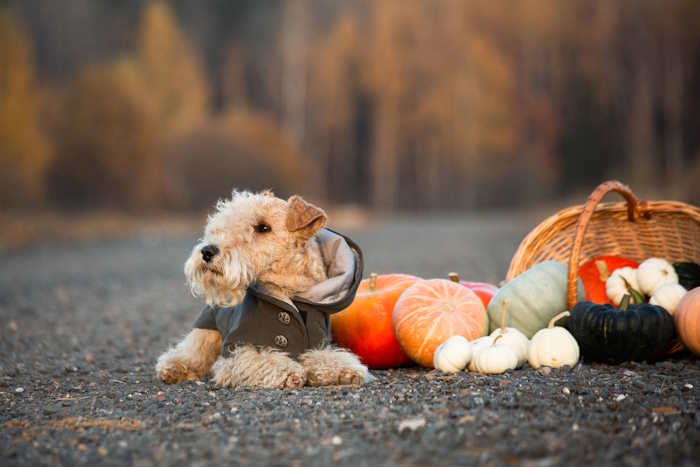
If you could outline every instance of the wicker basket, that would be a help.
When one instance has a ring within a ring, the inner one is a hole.
[[[546,260],[556,260],[569,265],[568,274],[567,295],[569,310],[577,303],[577,280],[579,264],[598,255],[620,255],[640,262],[650,257],[662,257],[672,262],[683,261],[692,261],[700,263],[700,209],[682,202],[670,201],[639,201],[627,186],[617,181],[607,181],[597,187],[583,206],[575,206],[563,210],[545,220],[526,236],[513,257],[506,279],[510,280],[539,262]],[[605,203],[599,204],[602,198],[611,191],[621,194],[627,202]]]

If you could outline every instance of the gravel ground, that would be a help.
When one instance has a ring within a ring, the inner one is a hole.
[[[217,388],[208,382],[166,386],[154,380],[153,367],[158,354],[187,330],[201,305],[186,293],[181,266],[197,234],[176,237],[166,234],[30,248],[0,253],[0,465],[179,465],[183,464],[300,465],[477,465],[698,465],[700,461],[700,360],[684,355],[658,363],[613,366],[583,363],[571,370],[535,371],[527,367],[503,376],[444,375],[415,368],[374,372],[377,381],[365,386],[294,390],[238,391]],[[520,238],[540,220],[534,214],[520,213],[461,218],[396,219],[348,233],[363,247],[367,261],[366,273],[398,271],[438,277],[456,269],[466,278],[500,281]]]

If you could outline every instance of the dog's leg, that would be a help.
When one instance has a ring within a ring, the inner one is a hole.
[[[222,340],[219,332],[215,330],[203,329],[193,329],[183,340],[159,357],[156,366],[157,377],[166,384],[170,384],[201,379],[207,375],[221,351]]]
[[[300,360],[307,374],[307,383],[312,386],[352,384],[359,385],[368,382],[373,379],[366,366],[362,364],[357,356],[346,350],[327,347],[319,350],[311,350],[306,352],[300,356]]]
[[[236,388],[242,387],[253,388],[298,388],[303,386],[307,379],[303,368],[300,364],[285,354],[271,349],[258,350],[253,346],[240,346],[233,350],[232,354],[227,357],[220,357],[213,365],[213,381],[222,386]]]

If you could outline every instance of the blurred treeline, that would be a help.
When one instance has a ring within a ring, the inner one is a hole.
[[[329,203],[356,203],[376,209],[476,208],[538,201],[578,190],[587,191],[604,178],[617,177],[639,186],[700,203],[700,2],[692,0],[473,0],[349,0],[226,1],[4,0],[0,5],[0,205],[6,208],[50,208],[199,209],[236,187],[255,189],[271,187],[281,194],[300,192]]]

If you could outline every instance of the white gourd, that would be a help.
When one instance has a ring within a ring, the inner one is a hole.
[[[511,348],[517,357],[517,368],[521,367],[528,359],[529,341],[525,335],[515,328],[507,327],[504,333],[500,328],[494,331],[490,336],[494,338],[499,336],[503,337],[499,340],[499,344],[505,345]]]
[[[641,292],[647,295],[652,295],[660,287],[667,284],[678,284],[678,277],[672,265],[664,259],[660,258],[650,258],[641,263],[637,270],[637,278]]]
[[[467,364],[471,361],[472,355],[472,349],[471,345],[466,338],[460,335],[456,335],[449,338],[438,347],[434,354],[434,367],[444,372],[454,373],[463,370]]]
[[[472,372],[477,371],[475,367],[475,359],[478,353],[482,350],[489,347],[493,344],[494,338],[490,336],[484,336],[470,342],[472,351],[472,357],[467,367],[468,370]]]
[[[570,312],[566,311],[554,317],[549,323],[548,327],[537,332],[531,340],[528,360],[531,367],[536,369],[542,366],[547,366],[553,368],[559,368],[566,365],[573,367],[579,360],[580,350],[577,342],[573,336],[565,328],[553,325],[556,321],[565,316],[569,316]]]
[[[495,338],[499,336],[503,336],[499,340],[499,344],[508,345],[515,354],[518,360],[517,367],[521,367],[528,359],[529,340],[522,332],[515,328],[505,326],[507,311],[507,303],[504,299],[501,320],[501,327],[493,331],[490,335],[490,337]]]
[[[619,305],[625,295],[630,295],[630,288],[639,291],[640,289],[637,279],[637,271],[630,267],[624,267],[616,270],[610,275],[606,281],[606,295],[615,305]]]
[[[494,343],[492,345],[482,349],[475,355],[475,370],[480,373],[485,374],[501,374],[505,372],[516,368],[518,360],[516,355],[510,347],[504,344],[499,344],[498,339],[494,339]]]
[[[674,314],[679,303],[687,291],[684,287],[678,284],[666,284],[656,289],[649,302],[651,304],[660,306],[667,310],[672,315]]]

